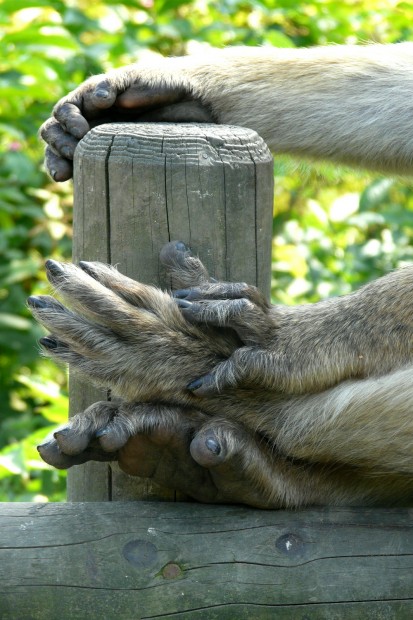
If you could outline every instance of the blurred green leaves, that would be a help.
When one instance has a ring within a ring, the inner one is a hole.
[[[413,38],[413,3],[364,0],[316,0],[308,3],[289,0],[218,0],[210,4],[205,0],[118,0],[89,2],[85,0],[3,0],[0,4],[0,440],[0,500],[24,500],[48,497],[53,500],[62,498],[65,474],[51,470],[38,459],[35,446],[54,425],[66,417],[65,371],[40,358],[37,342],[41,332],[24,305],[28,295],[48,292],[42,267],[46,256],[70,257],[71,235],[71,184],[55,185],[42,172],[42,149],[36,133],[57,100],[90,75],[132,62],[149,53],[178,54],[209,45],[270,45],[284,47],[364,41],[394,42]],[[329,167],[299,166],[289,160],[277,157],[274,228],[273,299],[289,303],[309,302],[334,294],[342,294],[412,258],[413,195],[410,185]]]
[[[273,297],[275,301],[291,304],[312,302],[334,295],[346,294],[370,280],[380,276],[413,259],[413,193],[411,187],[395,180],[384,178],[374,179],[341,169],[336,181],[327,183],[320,175],[324,168],[320,167],[302,173],[308,177],[304,189],[299,175],[276,177],[276,190],[273,250]]]

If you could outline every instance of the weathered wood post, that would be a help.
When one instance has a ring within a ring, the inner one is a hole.
[[[273,177],[272,157],[264,142],[256,133],[248,129],[230,126],[183,124],[104,124],[88,133],[76,149],[74,183],[74,260],[96,260],[116,264],[121,272],[142,282],[167,286],[159,264],[159,251],[168,240],[181,239],[197,252],[215,277],[235,281],[245,281],[258,286],[269,296],[271,256]],[[92,463],[69,471],[68,496],[72,501],[101,501],[113,499],[159,498],[174,499],[174,493],[160,488],[146,481],[128,477],[114,467],[98,463]],[[93,402],[105,399],[107,395],[73,377],[71,381],[71,414],[77,413]]]

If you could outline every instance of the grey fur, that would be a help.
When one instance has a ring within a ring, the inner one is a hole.
[[[411,94],[413,90],[413,43],[390,45],[365,45],[327,46],[304,49],[238,47],[223,49],[211,49],[208,53],[176,58],[158,58],[110,71],[105,75],[93,76],[58,102],[54,109],[54,119],[48,119],[41,129],[41,136],[49,146],[46,152],[46,165],[55,180],[62,181],[71,177],[74,145],[91,127],[103,122],[129,120],[198,121],[213,120],[219,123],[246,126],[258,132],[275,153],[289,153],[303,157],[335,160],[343,163],[402,174],[412,173],[413,141],[411,126]]]
[[[47,355],[67,363],[97,384],[107,386],[121,399],[117,404],[98,403],[79,415],[39,449],[46,461],[64,467],[92,458],[116,458],[125,472],[147,476],[149,468],[142,462],[142,450],[149,462],[175,462],[174,468],[152,466],[150,473],[158,482],[178,488],[203,501],[239,501],[262,507],[300,506],[307,504],[405,504],[413,498],[412,333],[412,299],[413,267],[407,267],[375,281],[350,295],[316,304],[292,308],[268,305],[256,289],[242,284],[210,283],[202,263],[179,244],[172,243],[162,252],[178,286],[202,283],[192,290],[177,291],[177,300],[160,290],[131,281],[112,268],[98,263],[81,263],[83,270],[70,264],[48,263],[48,278],[65,304],[46,297],[30,298],[33,313],[51,333],[44,346]],[[188,384],[203,376],[212,377],[207,390],[188,390]],[[188,297],[190,306],[179,310],[179,301]],[[185,319],[193,304],[201,309]]]
[[[79,447],[93,428],[107,429],[107,405],[102,403],[69,423],[73,439],[52,438],[41,451],[47,461],[65,466],[102,455],[101,445],[113,447],[113,456],[128,473],[146,476],[205,501],[240,501],[261,507],[294,506],[306,504],[395,504],[411,501],[413,491],[412,350],[412,267],[393,273],[348,297],[294,309],[267,306],[256,291],[239,284],[210,283],[203,267],[186,249],[169,246],[163,254],[176,288],[181,310],[165,293],[128,281],[104,266],[85,267],[93,278],[67,265],[54,283],[74,311],[62,310],[55,304],[34,312],[55,333],[46,351],[118,392],[124,399],[108,428],[86,455]],[[211,120],[253,128],[267,141],[272,150],[404,174],[412,173],[413,149],[411,102],[413,87],[413,43],[392,45],[330,46],[307,49],[234,48],[193,56],[153,60],[92,77],[59,101],[40,133],[47,144],[46,165],[55,181],[70,179],[74,147],[92,126],[110,120],[138,120],[149,114],[151,120]],[[221,449],[218,455],[207,449],[206,442],[211,436]],[[58,448],[65,449],[78,451],[70,457]]]

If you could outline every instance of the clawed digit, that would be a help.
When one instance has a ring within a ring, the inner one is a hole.
[[[97,439],[99,431],[104,430],[117,413],[117,406],[109,402],[100,402],[92,405],[83,413],[73,417],[68,423],[60,427],[47,437],[43,443],[38,446],[39,454],[45,462],[59,469],[65,469],[91,460],[100,461],[117,460],[116,448],[112,449]]]
[[[170,295],[155,288],[137,283],[122,275],[116,269],[97,263],[81,262],[79,267],[50,260],[46,264],[48,279],[65,304],[47,296],[32,297],[27,301],[33,313],[50,333],[39,342],[45,352],[56,360],[71,364],[72,369],[92,379],[95,384],[113,389],[116,394],[128,400],[171,400],[186,403],[193,397],[186,386],[195,377],[203,374],[231,354],[238,344],[235,334],[227,334],[222,338],[216,338],[211,328],[203,330],[187,321]],[[172,270],[179,270],[181,274],[189,273],[191,279],[203,280],[207,274],[199,259],[194,259],[183,243],[169,244],[167,255]]]
[[[77,415],[38,446],[39,453],[48,464],[63,470],[92,460],[99,461],[118,461],[121,469],[130,475],[151,478],[156,482],[170,488],[177,488],[199,501],[208,502],[247,503],[261,507],[276,506],[279,499],[274,496],[273,484],[268,478],[268,458],[264,445],[260,448],[255,440],[239,424],[217,419],[212,421],[200,411],[160,405],[99,402]],[[251,460],[245,456],[255,453],[255,458]]]

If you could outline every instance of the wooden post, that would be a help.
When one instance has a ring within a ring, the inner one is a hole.
[[[167,286],[159,262],[159,250],[169,240],[182,239],[201,257],[215,278],[234,281],[245,281],[258,286],[269,296],[270,283],[273,187],[273,168],[271,154],[262,139],[250,129],[229,126],[185,124],[129,124],[106,124],[91,130],[76,149],[74,180],[74,260],[96,260],[116,264],[121,272],[141,282]],[[96,462],[73,468],[69,473],[68,498],[74,501],[93,501],[158,498],[174,500],[174,492],[158,488],[150,482],[126,476],[114,467]],[[93,402],[105,399],[107,395],[74,377],[70,381],[71,415],[80,412]]]

